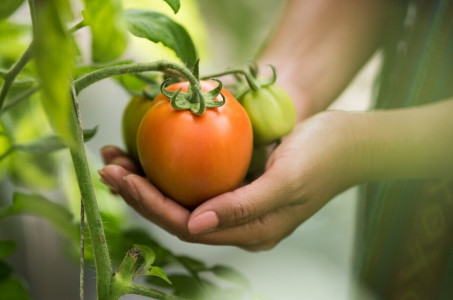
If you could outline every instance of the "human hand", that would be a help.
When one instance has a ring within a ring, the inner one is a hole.
[[[251,251],[271,249],[337,194],[355,183],[357,179],[354,164],[355,150],[353,138],[349,137],[347,127],[343,125],[344,113],[326,112],[315,116],[299,124],[294,130],[269,157],[266,170],[258,179],[233,191],[217,196],[203,203],[192,212],[165,196],[155,187],[144,178],[134,173],[137,169],[127,157],[117,149],[109,147],[102,149],[107,164],[100,172],[102,178],[136,210],[146,218],[185,241],[217,245],[234,245]]]

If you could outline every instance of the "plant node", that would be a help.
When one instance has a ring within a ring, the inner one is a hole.
[[[216,79],[211,79],[219,84],[216,87],[210,91],[203,93],[200,90],[199,94],[196,89],[198,89],[190,85],[187,92],[182,92],[180,88],[178,91],[170,91],[165,88],[169,86],[171,79],[167,79],[162,83],[161,88],[161,93],[165,96],[170,98],[170,103],[172,107],[176,110],[189,110],[193,113],[197,115],[203,115],[207,108],[214,108],[222,106],[225,102],[225,97],[221,92],[223,85],[221,81]],[[220,95],[222,99],[221,101],[215,99]]]

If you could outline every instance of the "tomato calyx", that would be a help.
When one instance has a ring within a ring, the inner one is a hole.
[[[243,71],[244,70],[236,71],[242,74],[245,78],[247,82],[250,89],[251,90],[256,92],[262,88],[268,87],[276,82],[277,75],[276,70],[276,68],[272,65],[271,64],[267,65],[271,68],[272,72],[272,76],[266,81],[265,82],[261,82],[258,78],[258,67],[253,64],[249,66],[249,72]]]
[[[268,65],[272,71],[272,75],[268,78],[262,78],[259,74],[258,65],[252,64],[246,68],[227,71],[204,77],[206,78],[217,77],[227,75],[234,75],[238,82],[235,89],[235,96],[245,109],[249,116],[252,124],[254,136],[254,145],[259,146],[269,145],[277,142],[294,128],[296,121],[296,112],[293,100],[287,92],[276,83],[277,74],[276,69],[273,65]]]
[[[254,62],[248,66],[248,70],[246,69],[234,69],[210,75],[202,77],[205,79],[211,79],[214,77],[219,77],[229,75],[233,75],[238,82],[236,85],[237,93],[234,93],[237,99],[239,100],[243,94],[250,90],[255,92],[260,90],[260,89],[268,87],[275,84],[277,78],[277,74],[275,66],[268,64],[267,66],[271,68],[272,72],[272,76],[264,81],[259,78],[259,71],[257,66]]]
[[[170,99],[170,103],[174,110],[189,110],[196,115],[202,116],[207,108],[216,108],[221,106],[225,104],[225,97],[221,92],[223,85],[221,81],[216,79],[210,79],[218,83],[217,87],[208,92],[202,93],[200,87],[198,86],[195,87],[191,85],[188,89],[188,92],[181,92],[181,88],[177,91],[170,91],[166,89],[172,82],[172,79],[167,79],[162,83],[161,88],[161,93]],[[220,95],[223,100],[215,100]]]
[[[267,82],[261,83],[260,86],[261,88],[266,87],[268,87],[272,85],[276,82],[277,76],[277,74],[275,66],[269,64],[268,66],[271,68],[272,72],[272,76],[269,78]],[[253,73],[252,74],[253,76]]]

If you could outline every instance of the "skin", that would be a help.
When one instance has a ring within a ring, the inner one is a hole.
[[[235,190],[210,199],[191,212],[165,196],[144,178],[135,173],[137,168],[118,148],[111,146],[103,147],[102,152],[107,165],[99,172],[103,180],[135,209],[145,217],[185,241],[216,245],[232,245],[252,251],[271,249],[335,196],[346,189],[360,183],[381,179],[418,178],[453,178],[453,138],[452,98],[432,104],[404,109],[356,113],[333,111],[324,111],[378,47],[381,24],[385,19],[379,1],[323,1],[290,1],[286,14],[269,45],[261,56],[261,62],[275,64],[279,73],[279,82],[295,99],[299,121],[292,133],[288,135],[269,157],[265,172],[254,181]]]

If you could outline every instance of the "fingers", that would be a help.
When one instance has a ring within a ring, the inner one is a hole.
[[[101,181],[102,181],[111,188],[112,191],[121,195],[126,202],[131,206],[135,208],[138,208],[135,200],[131,196],[126,187],[124,183],[124,177],[132,173],[124,168],[120,166],[116,165],[108,165],[103,168],[104,169],[97,171],[101,177]]]
[[[169,232],[183,239],[188,233],[187,224],[190,213],[187,209],[162,194],[156,187],[149,183],[147,179],[137,175],[132,174],[125,177],[124,180],[127,186],[129,192],[138,204],[141,210],[145,213],[145,217]]]
[[[211,231],[220,228],[235,227],[250,223],[258,218],[292,203],[294,199],[294,192],[285,173],[287,173],[281,168],[271,166],[261,177],[249,184],[239,188],[231,192],[220,195],[204,203],[194,210],[189,220],[188,229],[191,234],[198,234]]]
[[[122,150],[117,147],[109,145],[102,147],[100,150],[101,155],[105,164],[110,164],[115,158],[120,156],[124,156],[125,154]]]
[[[273,247],[296,228],[300,221],[300,204],[297,204],[295,187],[290,184],[295,180],[288,180],[287,164],[292,162],[284,159],[278,164],[274,164],[272,159],[268,168],[263,175],[251,183],[235,190],[215,197],[202,204],[191,213],[184,207],[164,195],[145,178],[134,174],[136,170],[135,164],[118,148],[111,146],[106,146],[101,151],[104,161],[111,164],[106,166],[99,173],[107,184],[124,198],[127,203],[143,216],[184,241],[216,245],[234,245],[252,251],[269,249]]]
[[[169,232],[183,239],[188,233],[187,226],[188,218],[190,214],[188,210],[165,196],[145,178],[132,173],[121,166],[115,165],[106,165],[99,173],[103,181],[110,186],[113,190],[121,195],[129,205],[133,207],[140,214]]]
[[[114,146],[104,146],[100,151],[104,162],[106,165],[109,164],[117,165],[121,166],[125,169],[133,173],[139,173],[140,169],[128,155],[120,149]]]
[[[301,222],[301,220],[308,218],[310,214],[310,209],[306,207],[306,204],[298,204],[284,207],[256,219],[246,224],[240,226],[218,229],[205,233],[194,235],[189,235],[187,241],[191,242],[215,245],[229,245],[239,247],[249,251],[260,251],[272,249],[283,239],[293,232]]]
[[[271,201],[273,197],[265,195],[268,193],[272,194],[276,191],[282,192],[276,188],[277,183],[269,187],[270,178],[265,178],[255,181],[251,187],[242,187],[236,192],[228,193],[211,200],[219,201],[217,208],[207,204],[205,210],[199,213],[205,215],[212,228],[203,232],[189,231],[190,226],[197,222],[195,217],[189,221],[190,211],[165,196],[145,178],[132,173],[120,166],[114,165],[108,165],[98,172],[107,184],[121,195],[129,205],[142,215],[170,233],[187,242],[200,243],[214,245],[232,245],[251,251],[255,251],[271,249],[294,230],[300,223],[304,215],[310,215],[310,209],[304,209],[304,204],[284,205],[285,201]],[[261,200],[256,208],[246,208],[245,204],[241,203],[243,191],[255,199]],[[250,191],[254,189],[260,190],[262,185],[267,186],[266,190],[261,193],[255,194]],[[231,206],[226,206],[218,205],[230,200]],[[223,212],[224,208],[226,208],[231,212]]]

